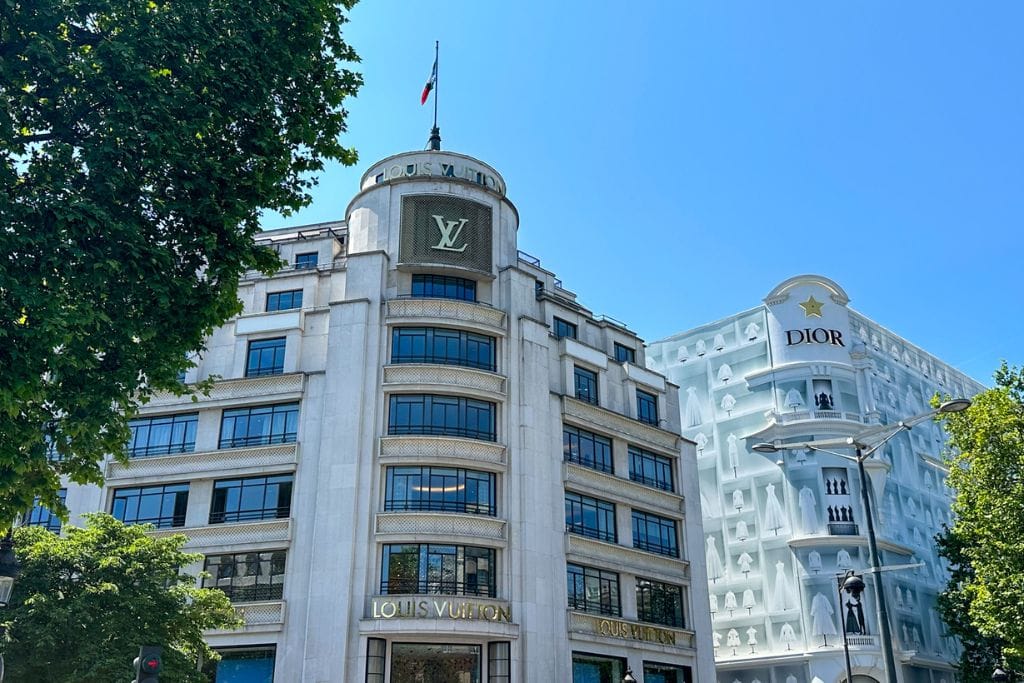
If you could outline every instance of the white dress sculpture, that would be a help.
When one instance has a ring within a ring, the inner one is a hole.
[[[703,413],[697,393],[696,387],[691,386],[687,388],[687,398],[684,419],[686,427],[694,427],[703,424]]]
[[[695,344],[695,348],[696,354],[700,357],[706,354],[706,343],[702,340],[698,340]]]
[[[766,497],[764,523],[764,528],[772,530],[777,534],[779,529],[785,527],[785,515],[780,502],[776,496],[774,484],[770,483],[766,486]]]
[[[757,630],[753,627],[749,627],[746,632],[748,637],[746,643],[752,647],[757,645]]]
[[[717,613],[718,609],[718,595],[711,593],[709,596],[709,604],[710,612],[713,614]]]
[[[756,601],[753,589],[745,589],[743,593],[742,602],[742,606],[748,610],[748,614],[752,613],[752,608],[756,607]]]
[[[712,581],[716,581],[723,576],[725,572],[719,552],[716,546],[716,537],[708,535],[706,542],[706,560],[708,576]]]
[[[809,488],[805,486],[800,490],[798,503],[801,514],[801,522],[802,530],[806,533],[816,533],[819,527],[818,516],[816,508],[816,498],[813,491]]]
[[[720,333],[714,335],[713,342],[713,347],[715,351],[721,351],[726,347],[724,335]]]
[[[788,675],[786,679],[785,683],[798,683],[798,682],[797,678],[793,675]]]
[[[713,632],[713,647],[718,648],[721,646],[722,634],[718,632]]]
[[[681,345],[677,352],[677,362],[684,363],[690,358],[690,354],[688,349],[686,345]]]
[[[837,568],[841,570],[848,570],[853,568],[852,560],[850,554],[844,549],[840,549],[837,553],[836,564],[837,562]]]
[[[816,551],[811,551],[808,556],[808,568],[815,573],[821,572],[822,567],[822,560],[820,554]]]
[[[774,607],[776,611],[781,611],[795,608],[796,604],[792,591],[792,585],[787,579],[785,571],[785,564],[781,561],[776,563],[776,572],[774,598],[775,602]]]
[[[702,432],[699,432],[695,435],[694,440],[696,443],[698,452],[701,452],[705,450],[709,441],[708,437]]]
[[[729,462],[729,466],[732,468],[734,476],[737,476],[739,463],[738,444],[737,446],[738,438],[732,433],[730,433],[726,440],[727,440],[727,449]]]
[[[747,540],[749,536],[748,528],[746,522],[742,520],[739,520],[736,525],[735,536],[736,540],[741,542]]]
[[[740,645],[740,641],[739,632],[735,629],[730,629],[727,635],[727,646],[732,647],[737,647]]]
[[[748,340],[754,340],[758,337],[760,332],[760,328],[758,324],[753,322],[746,326],[744,333]]]
[[[731,416],[731,412],[734,408],[736,404],[736,400],[731,393],[727,393],[722,397],[720,404],[721,409],[726,411],[727,415]]]
[[[717,376],[720,382],[724,383],[728,383],[732,379],[733,375],[732,369],[727,363],[723,363],[720,367],[718,371]]]
[[[785,623],[780,627],[779,641],[785,644],[787,650],[791,650],[792,643],[796,642],[796,634],[791,624]]]
[[[729,611],[731,616],[733,612],[737,607],[737,600],[734,592],[730,591],[725,594],[724,603],[724,609]]]
[[[745,574],[749,574],[751,570],[752,561],[752,557],[748,553],[744,552],[738,557],[737,562],[741,572]]]
[[[785,405],[794,410],[805,405],[803,397],[800,391],[796,389],[791,389],[786,393],[785,400]]]
[[[744,493],[742,489],[737,489],[732,493],[733,507],[739,511],[743,509],[745,505]]]
[[[812,621],[812,634],[825,636],[827,641],[827,635],[837,635],[836,626],[833,619],[834,609],[829,598],[821,593],[817,593],[813,598],[810,610],[810,614]]]

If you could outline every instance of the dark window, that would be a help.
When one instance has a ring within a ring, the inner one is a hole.
[[[292,403],[226,410],[223,412],[219,448],[228,448],[287,443],[296,441],[298,422],[298,403]]]
[[[692,667],[656,663],[644,661],[644,681],[647,683],[693,683]]]
[[[390,402],[388,433],[392,435],[435,435],[465,437],[490,441],[496,441],[496,407],[494,403],[472,399],[451,396],[410,394],[406,395],[391,395]]]
[[[617,534],[615,516],[615,505],[609,502],[570,492],[565,492],[565,510],[566,528],[568,532],[596,539],[613,543],[617,542]]]
[[[622,681],[627,671],[627,664],[626,659],[614,658],[578,652],[573,652],[572,664],[573,670],[572,683],[618,683]],[[645,683],[659,683],[656,681],[645,681]]]
[[[204,588],[216,588],[225,593],[232,602],[243,602],[277,600],[282,600],[286,553],[282,550],[206,556],[204,570],[212,576],[203,579]]]
[[[264,477],[256,477],[215,481],[214,486],[213,498],[209,520],[211,524],[285,518],[289,517],[293,480],[292,474]]]
[[[559,338],[568,337],[573,339],[577,339],[577,326],[574,324],[560,318],[554,316],[553,323],[553,330],[556,337]]]
[[[574,375],[575,395],[577,399],[596,405],[598,405],[598,380],[597,373],[587,369],[578,366],[574,366]]]
[[[510,683],[511,679],[510,660],[510,641],[492,641],[488,643],[488,683]]]
[[[216,662],[206,662],[203,666],[203,673],[214,683],[247,683],[251,682],[266,683],[272,683],[274,675],[275,661],[275,646],[261,646],[255,647],[220,649],[216,650],[221,658]]]
[[[316,267],[318,262],[318,252],[308,252],[306,253],[300,253],[295,255],[295,269],[311,269]]]
[[[634,348],[628,347],[618,343],[614,343],[614,353],[616,361],[621,362],[636,363],[636,353]]]
[[[676,521],[637,510],[632,510],[633,547],[639,549],[663,555],[674,557],[679,557]]]
[[[642,422],[657,426],[659,421],[658,419],[657,396],[640,390],[636,390],[637,404],[637,418]]]
[[[266,311],[268,312],[293,309],[302,307],[303,297],[303,290],[298,289],[279,292],[268,293],[266,301]]]
[[[428,544],[384,545],[381,590],[381,594],[422,594],[496,596],[495,549],[467,546]]]
[[[61,520],[46,507],[41,505],[38,496],[34,502],[32,509],[22,518],[22,526],[40,526],[51,532],[60,534],[61,526]],[[62,503],[66,500],[67,490],[62,488],[58,493],[58,497]]]
[[[637,577],[636,582],[636,593],[638,620],[673,627],[684,628],[682,588],[679,586]]]
[[[467,513],[496,516],[495,498],[496,476],[492,473],[461,469],[440,467],[388,467],[386,479],[385,511],[433,511]]]
[[[131,434],[127,449],[129,457],[142,457],[190,452],[194,452],[198,420],[198,413],[185,414],[133,419],[129,423]]]
[[[563,452],[565,460],[602,472],[613,473],[613,467],[612,444],[610,439],[576,427],[565,425],[563,429]]]
[[[674,459],[650,452],[635,446],[628,446],[630,472],[630,480],[667,491],[674,491],[674,479],[673,475]]]
[[[495,352],[495,338],[464,331],[441,328],[395,328],[392,335],[391,363],[432,363],[456,365],[492,371],[496,371]]]
[[[249,345],[245,377],[253,377],[282,374],[284,370],[284,363],[286,342],[285,338],[270,339],[250,341]]]
[[[384,683],[387,641],[380,638],[368,638],[367,645],[367,669],[365,683]]]
[[[591,613],[615,616],[619,616],[621,612],[619,593],[619,577],[617,573],[602,570],[586,566],[567,564],[568,608]]]
[[[412,276],[412,288],[411,293],[412,297],[433,298],[443,298],[473,301],[477,301],[476,285],[475,281],[457,277],[436,275],[419,274]]]
[[[152,524],[159,528],[184,526],[188,499],[189,484],[176,484],[126,488],[115,490],[111,510],[112,515],[127,524]]]

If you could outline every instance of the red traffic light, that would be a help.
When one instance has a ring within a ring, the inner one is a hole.
[[[149,673],[155,673],[160,671],[161,667],[161,661],[159,657],[150,656],[142,659],[141,666],[142,671]]]

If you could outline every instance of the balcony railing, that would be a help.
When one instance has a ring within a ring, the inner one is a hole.
[[[460,582],[452,580],[435,580],[398,579],[390,581],[381,581],[381,595],[466,595],[495,598],[496,594],[495,586],[491,584],[475,582]]]
[[[856,523],[848,522],[828,522],[828,530],[830,535],[849,536],[858,535],[859,533],[858,525]]]

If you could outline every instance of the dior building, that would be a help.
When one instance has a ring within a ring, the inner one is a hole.
[[[808,274],[780,283],[754,308],[649,345],[646,363],[682,388],[681,423],[683,436],[696,443],[713,643],[718,683],[836,683],[847,680],[844,641],[848,645],[853,683],[953,683],[958,644],[945,633],[934,603],[948,578],[932,538],[950,521],[951,491],[946,487],[941,455],[945,439],[939,426],[930,420],[899,432],[864,461],[882,572],[870,572],[869,542],[860,478],[852,450],[815,450],[813,443],[887,431],[881,427],[927,411],[932,395],[970,397],[983,387],[930,354],[848,307],[848,296],[835,281]],[[884,582],[896,680],[887,679],[877,606],[876,576]],[[839,590],[839,581],[851,573],[861,576],[866,586],[859,597]],[[786,442],[805,445],[786,449]]]
[[[621,322],[594,315],[537,260],[517,250],[518,215],[498,171],[475,159],[446,151],[404,153],[377,163],[365,175],[341,222],[267,231],[260,236],[288,264],[272,278],[252,273],[239,284],[245,312],[214,332],[184,383],[218,376],[208,397],[156,397],[133,423],[128,462],[108,461],[104,488],[67,485],[66,500],[76,524],[84,511],[106,510],[128,523],[152,523],[155,535],[186,534],[189,549],[204,555],[205,585],[224,590],[246,621],[242,630],[208,634],[224,659],[209,667],[219,683],[566,683],[619,683],[628,675],[647,683],[703,683],[715,677],[698,487],[697,431],[682,437],[678,388],[648,366],[643,342]],[[57,527],[43,510],[37,510],[26,521]],[[748,367],[734,360],[737,385]],[[701,428],[711,435],[710,411]]]

